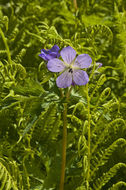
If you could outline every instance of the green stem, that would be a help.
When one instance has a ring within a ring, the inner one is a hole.
[[[73,0],[74,7],[77,12],[78,7],[77,6],[77,0]]]
[[[64,103],[63,119],[63,138],[62,153],[62,162],[61,171],[60,186],[60,190],[63,190],[64,189],[64,185],[65,173],[66,157],[66,152],[67,138],[67,103]]]
[[[88,83],[86,87],[87,87],[87,96],[88,110],[88,169],[87,176],[87,180],[89,183],[90,173],[90,143],[91,139],[90,126],[90,98],[88,92]]]
[[[64,190],[65,173],[66,159],[66,155],[67,139],[67,103],[70,97],[71,89],[72,91],[72,85],[69,90],[68,88],[68,90],[66,94],[66,103],[63,104],[64,108],[63,113],[63,137],[62,152],[62,159],[61,170],[60,185],[60,190]],[[62,94],[61,92],[61,97],[64,97],[64,95],[61,89]]]
[[[8,46],[7,41],[3,32],[1,28],[0,29],[0,33],[4,43],[6,50],[8,58],[8,61],[11,65],[11,58],[10,51]]]

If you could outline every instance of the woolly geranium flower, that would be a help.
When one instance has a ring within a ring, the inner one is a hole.
[[[80,85],[84,85],[88,83],[89,79],[88,75],[87,74],[84,70],[81,69],[86,68],[88,68],[90,65],[92,61],[91,57],[87,54],[82,54],[77,56],[77,59],[76,56],[76,52],[72,47],[68,46],[68,47],[63,48],[60,53],[61,57],[62,57],[63,61],[57,58],[52,59],[48,61],[47,66],[48,70],[52,72],[62,72],[60,76],[57,78],[56,83],[59,88],[64,88],[68,87],[73,84]]]
[[[41,49],[41,54],[39,56],[46,61],[49,61],[51,59],[56,58],[60,56],[59,52],[60,48],[56,45],[55,45],[49,50]]]

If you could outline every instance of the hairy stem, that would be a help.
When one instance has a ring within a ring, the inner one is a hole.
[[[63,119],[63,137],[62,152],[62,162],[61,171],[60,186],[60,190],[63,190],[64,189],[64,185],[65,173],[66,157],[66,152],[67,138],[67,103],[64,103]]]
[[[71,86],[68,90],[66,94],[66,103],[63,104],[64,108],[63,113],[63,137],[62,152],[62,161],[61,170],[60,185],[60,190],[63,190],[64,189],[65,173],[66,159],[66,155],[67,139],[67,103],[70,97],[71,89],[72,91],[73,86]],[[61,97],[64,97],[63,91],[61,94]]]
[[[90,126],[90,98],[88,92],[88,83],[86,87],[87,89],[86,88],[87,92],[87,96],[88,110],[88,169],[87,176],[87,180],[89,183],[90,173],[90,143],[91,139]]]
[[[74,7],[77,12],[78,7],[77,6],[77,0],[73,0]]]

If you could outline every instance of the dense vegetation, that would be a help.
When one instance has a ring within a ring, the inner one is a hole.
[[[78,54],[87,53],[91,56],[93,61],[92,67],[86,71],[90,77],[89,83],[84,86],[74,86],[71,91],[68,103],[67,118],[68,122],[67,127],[67,153],[66,170],[64,190],[126,190],[126,126],[125,122],[126,118],[126,0],[120,0],[59,0],[0,0],[0,190],[58,190],[59,186],[61,170],[62,131],[63,127],[63,107],[65,100],[61,93],[61,89],[56,86],[56,75],[48,71],[45,62],[38,56],[42,48],[49,49],[56,43],[61,49],[69,45],[74,48]],[[102,68],[96,69],[96,62],[102,62]],[[67,88],[62,90],[62,93],[67,93]]]

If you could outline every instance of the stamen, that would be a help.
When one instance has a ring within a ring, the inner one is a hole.
[[[70,67],[69,72],[73,73],[72,67],[71,69]]]

